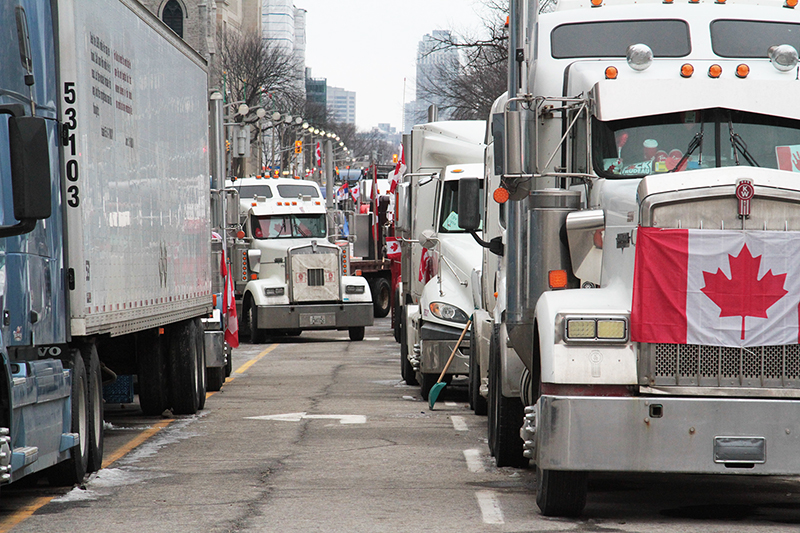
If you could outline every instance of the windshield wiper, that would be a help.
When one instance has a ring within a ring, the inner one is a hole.
[[[738,154],[741,153],[742,155],[751,166],[760,167],[748,150],[746,144],[739,135],[740,134],[734,132],[731,118],[728,119],[731,144],[734,150],[735,165],[739,166],[740,164]]]
[[[674,172],[678,171],[681,167],[688,159],[694,152],[697,148],[702,146],[702,142],[704,134],[703,129],[701,125],[701,130],[696,134],[694,135],[689,144],[686,152],[675,166],[675,167],[667,172]]]

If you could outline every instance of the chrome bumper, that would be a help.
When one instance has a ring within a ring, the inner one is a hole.
[[[558,470],[792,475],[800,475],[800,400],[650,397],[565,397],[543,396],[536,405],[526,409],[526,418],[521,432],[526,456],[534,458],[539,468]]]
[[[372,326],[374,319],[373,306],[371,302],[362,303],[295,305],[261,306],[257,307],[257,326],[262,329],[287,329],[318,330],[347,329],[351,327]]]

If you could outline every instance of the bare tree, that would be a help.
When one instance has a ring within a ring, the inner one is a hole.
[[[434,38],[435,43],[427,53],[431,54],[447,50],[459,50],[460,59],[453,62],[440,62],[425,79],[419,80],[422,94],[418,94],[417,98],[436,100],[444,102],[443,110],[448,111],[453,119],[486,119],[489,115],[493,101],[507,89],[508,36],[505,25],[508,8],[507,2],[496,0],[484,0],[487,15],[483,18],[484,24],[480,37],[468,34],[449,33],[445,38]]]

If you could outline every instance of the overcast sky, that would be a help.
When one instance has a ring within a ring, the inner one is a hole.
[[[356,121],[359,130],[368,130],[380,123],[388,123],[400,130],[402,126],[403,103],[414,99],[415,65],[418,44],[424,35],[438,29],[450,29],[459,34],[479,32],[483,25],[480,17],[485,11],[480,0],[295,0],[295,6],[307,10],[307,33],[306,66],[312,68],[311,75],[315,78],[327,78],[328,85],[356,92]]]

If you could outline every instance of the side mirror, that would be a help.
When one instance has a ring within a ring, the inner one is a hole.
[[[478,178],[463,178],[459,181],[458,204],[458,226],[468,231],[476,230],[480,227],[481,219],[481,214],[480,203],[482,199],[480,193],[481,180]]]
[[[248,249],[247,252],[248,266],[251,271],[255,273],[259,273],[260,269],[261,254],[261,250],[257,249]]]
[[[436,238],[436,233],[430,229],[426,229],[421,233],[419,237],[419,241],[422,247],[426,249],[431,249],[435,247],[438,243],[438,238]]]

